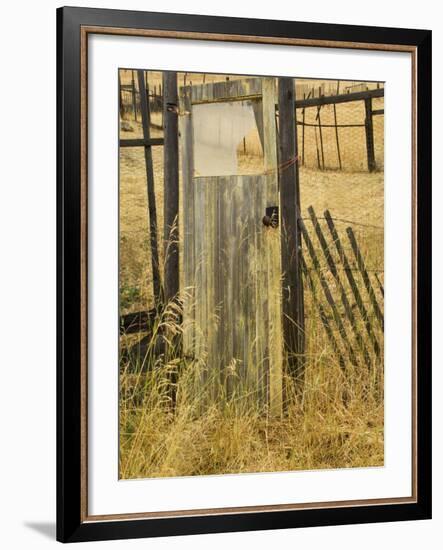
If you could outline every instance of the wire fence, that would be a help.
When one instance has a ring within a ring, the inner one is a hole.
[[[344,354],[347,348],[336,326],[318,274],[325,278],[340,316],[349,320],[340,285],[345,289],[351,313],[360,308],[350,282],[350,275],[357,279],[364,306],[369,313],[374,309],[365,285],[369,280],[381,312],[384,293],[384,224],[383,213],[384,182],[383,178],[384,156],[384,97],[370,98],[369,112],[366,99],[312,106],[305,106],[296,108],[298,153],[302,220],[318,260],[317,265],[310,254],[306,240],[303,241],[305,281],[305,292],[315,293],[316,299],[333,325],[331,329]],[[120,253],[121,309],[123,313],[149,308],[153,305],[152,287],[150,230],[147,217],[146,171],[143,147],[120,149]],[[123,71],[120,76],[120,93],[121,137],[142,138],[140,95],[136,71]],[[332,81],[313,86],[312,81],[297,80],[296,85],[296,100],[303,100],[334,97],[382,90],[382,84],[353,83]],[[145,72],[145,82],[149,105],[151,134],[155,138],[162,137],[163,107],[161,72]],[[154,184],[157,203],[158,227],[162,229],[163,219],[163,145],[157,144],[152,150]],[[221,76],[179,73],[179,86],[193,83],[198,84]],[[373,149],[375,165],[370,172],[368,164],[368,116],[372,121]],[[338,251],[331,233],[331,223],[340,238],[342,253]],[[352,237],[355,242],[367,276],[365,284],[362,267],[352,246]],[[328,244],[326,254],[319,238],[319,227]],[[158,231],[160,262],[163,248],[162,231]],[[317,306],[311,312],[322,317],[321,309]],[[365,334],[364,320],[360,319],[359,330]],[[335,265],[331,272],[331,257]],[[353,347],[359,346],[358,337]],[[354,331],[349,324],[348,331]],[[344,254],[348,261],[343,261]]]
[[[296,80],[295,88],[297,101],[306,101],[324,98],[326,103],[322,105],[300,107],[296,109],[297,131],[300,165],[309,169],[326,170],[337,170],[351,172],[384,171],[384,97],[368,97],[364,99],[336,103],[332,100],[337,97],[378,90],[383,90],[383,84],[329,81],[315,87],[311,81]],[[135,71],[126,71],[124,83],[120,77],[120,117],[140,123],[141,117],[140,95]],[[163,103],[161,73],[146,71],[146,86],[151,114],[151,127],[161,130],[163,126]],[[190,75],[182,72],[181,79],[184,84],[204,82],[215,75]]]

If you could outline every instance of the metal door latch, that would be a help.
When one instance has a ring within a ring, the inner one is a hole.
[[[272,227],[274,228],[278,227],[279,221],[279,210],[278,206],[269,206],[271,207],[266,207],[265,211],[265,215],[262,220],[264,225],[268,227]]]

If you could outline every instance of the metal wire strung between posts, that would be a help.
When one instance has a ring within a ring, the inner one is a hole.
[[[276,173],[276,172],[281,173],[299,161],[299,157],[300,156],[296,155],[295,156],[282,163],[277,165],[275,168],[271,168],[263,172],[264,175],[270,175]]]
[[[364,128],[365,124],[358,123],[352,124],[327,124],[321,123],[322,128],[353,128],[360,127]],[[318,123],[308,123],[301,121],[297,121],[297,125],[301,126],[310,127],[318,127]]]
[[[359,226],[371,228],[376,229],[382,231],[384,231],[384,227],[379,226],[371,224],[367,224],[360,222],[358,222],[351,220],[341,218],[333,217],[332,220]],[[318,216],[317,219],[325,220],[327,218]],[[305,220],[309,220],[310,218],[303,217],[302,219]]]

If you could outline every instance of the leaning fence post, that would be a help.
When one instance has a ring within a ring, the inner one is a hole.
[[[299,180],[297,150],[297,130],[295,116],[295,99],[294,80],[290,78],[279,78],[278,83],[279,134],[279,173],[281,221],[282,292],[283,322],[283,330],[285,350],[287,357],[289,371],[295,380],[302,381],[303,373],[304,333],[304,314],[303,291],[300,260],[301,248],[301,239],[298,224],[298,214],[300,210]]]
[[[348,227],[346,230],[357,264],[363,279],[364,284],[372,305],[375,315],[379,322],[383,331],[384,329],[384,317],[379,306],[367,271],[366,266],[356,241],[354,233],[351,227]]]
[[[135,121],[137,121],[136,99],[136,91],[134,75],[134,71],[132,71],[131,74],[132,94],[132,101],[134,116]]]
[[[364,100],[365,106],[365,127],[366,139],[367,157],[368,171],[373,172],[376,168],[375,158],[374,141],[373,125],[372,102],[372,98],[369,97]]]
[[[154,176],[152,154],[152,149],[148,142],[150,139],[150,115],[149,104],[145,86],[143,70],[137,70],[141,102],[141,108],[143,135],[145,142],[144,148],[147,182],[147,191],[149,219],[151,254],[153,281],[153,289],[155,306],[158,307],[161,301],[161,282],[159,266],[159,262],[157,238],[157,223],[156,202],[154,186]]]
[[[122,95],[121,76],[120,71],[119,69],[118,74],[118,80],[119,100],[119,108],[120,118],[122,119],[124,115],[124,111]]]

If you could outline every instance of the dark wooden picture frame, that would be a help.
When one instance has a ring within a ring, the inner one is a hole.
[[[67,542],[255,530],[422,519],[431,518],[431,32],[424,30],[337,25],[98,9],[60,8],[57,12],[57,210],[57,331],[57,540]],[[89,516],[87,504],[87,205],[87,70],[87,36],[92,33],[274,44],[315,46],[410,52],[413,61],[412,194],[413,289],[412,294],[413,346],[412,497],[300,505],[260,506],[240,509],[194,510],[183,513],[122,514],[117,516]]]

